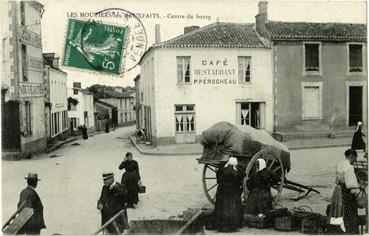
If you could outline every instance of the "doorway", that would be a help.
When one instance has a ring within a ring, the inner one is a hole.
[[[235,104],[237,105],[237,116],[236,123],[239,125],[245,125],[253,127],[258,129],[262,129],[265,128],[265,103],[261,102],[243,102]]]
[[[348,104],[349,102],[348,116],[349,126],[355,126],[360,121],[362,121],[363,117],[362,118],[363,112],[363,86],[349,86],[349,99]]]
[[[21,136],[20,127],[20,120],[19,115],[20,117],[19,108],[19,103],[15,101],[9,101],[1,105],[2,111],[2,146],[3,150],[15,150],[19,151],[20,149],[20,134]]]
[[[175,105],[175,142],[178,143],[192,143],[196,142],[195,118],[195,105]]]

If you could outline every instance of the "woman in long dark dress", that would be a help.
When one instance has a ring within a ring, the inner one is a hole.
[[[139,167],[137,161],[133,160],[132,157],[133,156],[131,152],[127,152],[124,161],[120,164],[119,168],[120,170],[125,169],[125,171],[122,176],[121,183],[125,185],[127,185],[126,186],[128,190],[128,199],[127,203],[128,203],[127,207],[131,208],[135,208],[133,204],[137,204],[139,200],[138,195],[139,187],[139,183],[141,179],[139,171]]]
[[[363,136],[365,136],[362,132],[361,128],[362,124],[362,122],[358,122],[355,132],[353,136],[351,149],[356,150],[363,150],[365,153],[366,147],[366,145],[363,139]]]
[[[237,158],[231,157],[226,165],[222,168],[217,171],[218,186],[216,194],[215,208],[214,213],[214,225],[217,230],[223,232],[230,232],[238,230],[236,229],[242,227],[242,223],[243,217],[241,197],[242,191],[242,183],[245,173],[237,167]]]
[[[345,151],[346,160],[342,161],[336,168],[336,186],[332,196],[330,209],[329,216],[330,220],[329,221],[332,228],[341,233],[342,231],[348,234],[359,234],[358,211],[356,195],[359,193],[359,186],[353,165],[357,158],[357,154],[355,150],[349,149]]]
[[[250,192],[248,197],[246,201],[245,212],[252,215],[257,215],[261,214],[268,215],[272,208],[272,200],[273,202],[271,191],[271,187],[279,181],[279,180],[275,173],[270,170],[271,169],[266,168],[266,163],[264,159],[257,159],[257,171],[255,175],[250,177],[246,182],[247,188]]]

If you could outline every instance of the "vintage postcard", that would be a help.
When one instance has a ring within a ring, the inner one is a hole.
[[[55,1],[48,0],[20,1],[0,1],[1,23],[1,138],[2,232],[6,234],[81,235],[104,234],[256,234],[263,235],[288,234],[368,234],[368,159],[367,155],[368,115],[367,1],[263,1],[233,0],[135,1],[97,0]]]

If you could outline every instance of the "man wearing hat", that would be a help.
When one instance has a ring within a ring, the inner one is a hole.
[[[32,208],[34,211],[32,216],[20,230],[19,233],[23,234],[27,234],[38,235],[40,234],[41,229],[46,228],[44,221],[43,214],[43,206],[39,197],[35,189],[37,186],[38,181],[39,181],[37,173],[29,173],[27,178],[26,176],[25,178],[27,181],[28,186],[20,192],[20,199],[18,205],[18,210],[21,206],[22,208],[27,207]]]
[[[103,225],[110,219],[123,209],[126,209],[125,205],[127,202],[127,198],[128,192],[126,186],[122,184],[118,183],[114,180],[114,175],[111,171],[103,174],[104,185],[102,189],[101,195],[97,203],[97,209],[101,211],[102,218],[101,225]],[[128,227],[122,219],[122,217],[118,217],[115,222],[116,222],[119,229],[121,233]],[[111,224],[105,228],[109,234],[118,234],[118,233],[112,224]],[[127,212],[125,210],[125,216],[128,222]]]

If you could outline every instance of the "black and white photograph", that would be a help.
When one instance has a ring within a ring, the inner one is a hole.
[[[0,62],[1,79],[1,203],[2,235],[302,235],[368,235],[368,93],[367,2],[358,0],[347,1],[335,0],[284,1],[276,0],[152,0],[79,0],[73,1],[33,0],[0,0],[1,33]]]

